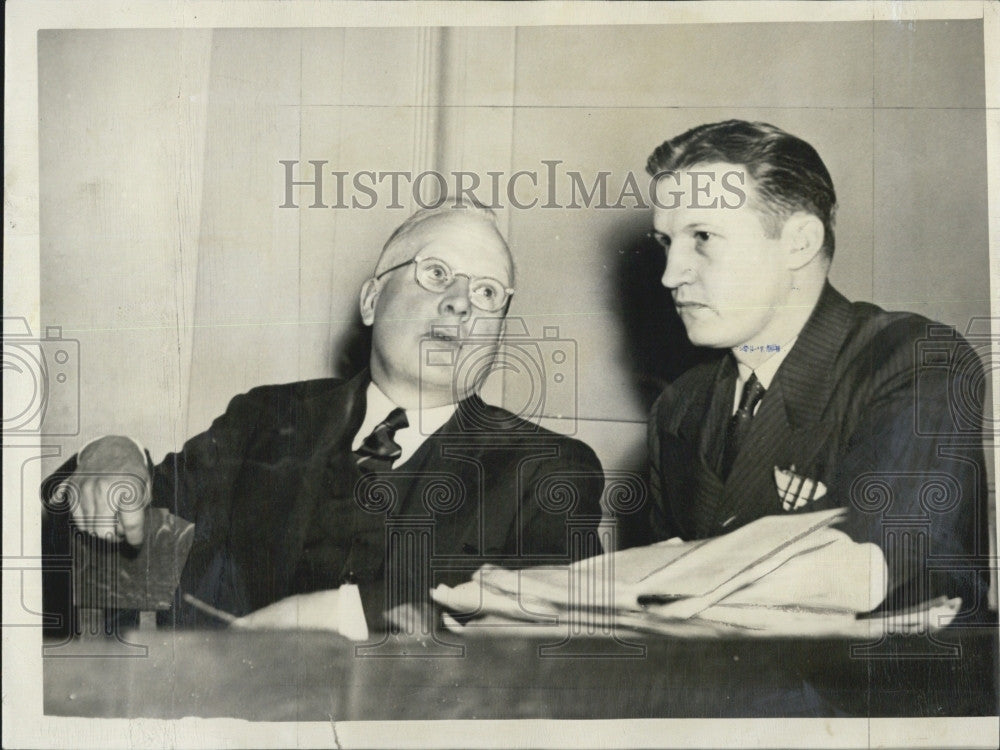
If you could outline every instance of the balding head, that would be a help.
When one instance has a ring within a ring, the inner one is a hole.
[[[372,327],[371,375],[376,384],[397,404],[406,408],[419,404],[423,407],[454,403],[466,397],[477,384],[456,377],[466,356],[481,358],[486,344],[496,349],[514,284],[513,261],[508,247],[499,231],[492,211],[481,207],[455,208],[452,202],[445,207],[417,212],[399,227],[386,242],[373,274],[361,289],[360,306],[363,323]],[[421,346],[428,342],[452,354],[452,366],[422,367]],[[492,344],[482,336],[486,331],[493,337]]]
[[[514,262],[508,246],[499,229],[495,212],[490,208],[477,203],[464,203],[448,200],[442,206],[418,210],[395,229],[386,242],[375,266],[373,276],[377,276],[388,268],[410,259],[432,240],[436,229],[451,223],[467,224],[465,231],[486,241],[487,237],[498,242],[502,246],[507,268],[507,282],[510,287],[514,284]],[[492,245],[492,241],[484,244]]]

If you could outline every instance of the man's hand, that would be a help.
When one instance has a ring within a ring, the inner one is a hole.
[[[132,440],[120,436],[106,436],[91,443],[78,455],[76,471],[56,488],[54,501],[69,503],[75,526],[92,534],[105,535],[113,529],[116,538],[123,538],[135,547],[141,545],[144,539],[145,523],[145,509],[151,500],[150,479],[144,455]]]
[[[230,626],[234,628],[282,630],[287,629],[301,629],[324,630],[339,632],[339,590],[333,589],[288,597],[236,620]]]

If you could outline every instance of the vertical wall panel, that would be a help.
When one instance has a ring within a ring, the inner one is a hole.
[[[349,183],[363,172],[438,170],[503,173],[500,216],[517,258],[520,279],[510,314],[524,318],[534,336],[549,326],[575,345],[578,354],[576,434],[595,443],[611,462],[642,462],[642,424],[649,398],[693,355],[657,281],[661,260],[641,238],[650,221],[648,209],[512,209],[504,189],[516,170],[535,172],[541,184],[533,193],[522,179],[518,198],[546,200],[546,160],[558,160],[557,201],[569,204],[567,171],[577,171],[587,185],[607,171],[611,203],[631,172],[643,187],[645,158],[660,141],[698,123],[728,117],[768,120],[812,141],[829,165],[841,200],[832,281],[850,297],[922,312],[960,327],[989,310],[983,153],[982,26],[972,22],[493,28],[43,32],[39,40],[42,216],[42,321],[81,339],[85,391],[83,430],[136,433],[158,455],[209,422],[234,394],[256,385],[347,372],[342,355],[357,329],[357,293],[387,235],[414,207],[405,183],[400,207],[390,207],[387,182],[374,208],[309,208],[310,189],[296,188],[298,208],[284,208],[283,159],[298,160],[298,179],[308,177],[310,159],[325,161],[325,203],[334,204],[332,170],[348,173],[345,200],[364,199]],[[503,396],[512,407],[523,401],[523,384],[512,380]]]
[[[275,175],[280,157],[298,152],[298,117],[288,106],[299,104],[300,32],[296,30],[218,30],[213,37],[196,310],[189,418],[193,430],[204,429],[213,415],[220,413],[231,396],[259,383],[290,381],[297,377],[298,348],[299,266],[298,235],[294,212],[281,211]]]
[[[191,356],[190,332],[194,317],[194,276],[197,269],[211,31],[59,31],[39,33],[40,257],[42,326],[62,326],[64,336],[80,341],[80,439],[66,439],[64,455],[70,454],[84,440],[101,434],[122,432],[139,436],[157,453],[182,440],[189,427],[183,418]]]

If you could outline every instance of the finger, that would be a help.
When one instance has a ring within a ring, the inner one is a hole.
[[[144,540],[145,515],[144,510],[148,502],[145,482],[132,475],[109,477],[108,498],[109,511],[113,514],[115,530],[119,539],[125,538],[131,545],[140,546]]]
[[[92,533],[106,539],[112,540],[116,538],[115,531],[116,515],[111,505],[110,495],[112,481],[105,477],[100,477],[95,480],[95,495],[94,499],[95,511],[92,521]]]
[[[299,597],[290,597],[243,616],[232,624],[238,627],[248,629],[294,629],[297,625],[298,617],[297,612]]]
[[[67,478],[56,487],[51,496],[51,503],[54,509],[60,509],[69,510],[71,519],[73,525],[78,526],[82,523],[82,511],[79,497],[80,493],[79,486],[71,478]]]
[[[273,607],[276,605],[272,605],[256,611],[235,620],[231,626],[243,629],[274,629],[278,624],[276,616]]]
[[[114,490],[114,481],[111,477],[103,476],[95,478],[95,482],[98,489],[98,494],[96,498],[95,521],[101,521],[108,522],[116,516],[117,512],[117,507],[115,503],[113,494]]]
[[[119,482],[117,486],[116,495],[113,499],[113,504],[117,512],[117,527],[128,543],[136,547],[140,546],[144,541],[145,522],[146,516],[145,510],[151,500],[151,495],[148,482],[134,476],[129,476],[126,482]]]
[[[229,626],[240,629],[260,629],[268,626],[268,608],[264,608],[250,613],[235,620]]]
[[[129,544],[135,547],[141,546],[144,541],[145,521],[145,511],[143,507],[137,510],[123,510],[118,513],[118,525],[123,533],[126,540]]]
[[[385,613],[385,620],[390,624],[395,626],[405,633],[412,633],[416,631],[422,619],[422,613],[413,603],[405,603],[397,606]]]
[[[89,533],[93,533],[93,520],[95,515],[96,497],[97,490],[95,487],[93,479],[88,478],[82,481],[78,485],[79,499],[78,526],[81,530]]]

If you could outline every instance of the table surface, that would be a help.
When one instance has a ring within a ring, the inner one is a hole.
[[[845,716],[997,716],[998,649],[996,628],[942,630],[934,636],[894,636],[881,642],[837,639],[756,639],[631,636],[619,638],[574,637],[554,642],[552,638],[441,634],[426,639],[388,635],[382,642],[359,646],[332,634],[316,632],[179,631],[137,630],[113,638],[44,643],[45,713],[50,715],[133,718],[228,717],[272,721],[321,721],[340,720]]]

